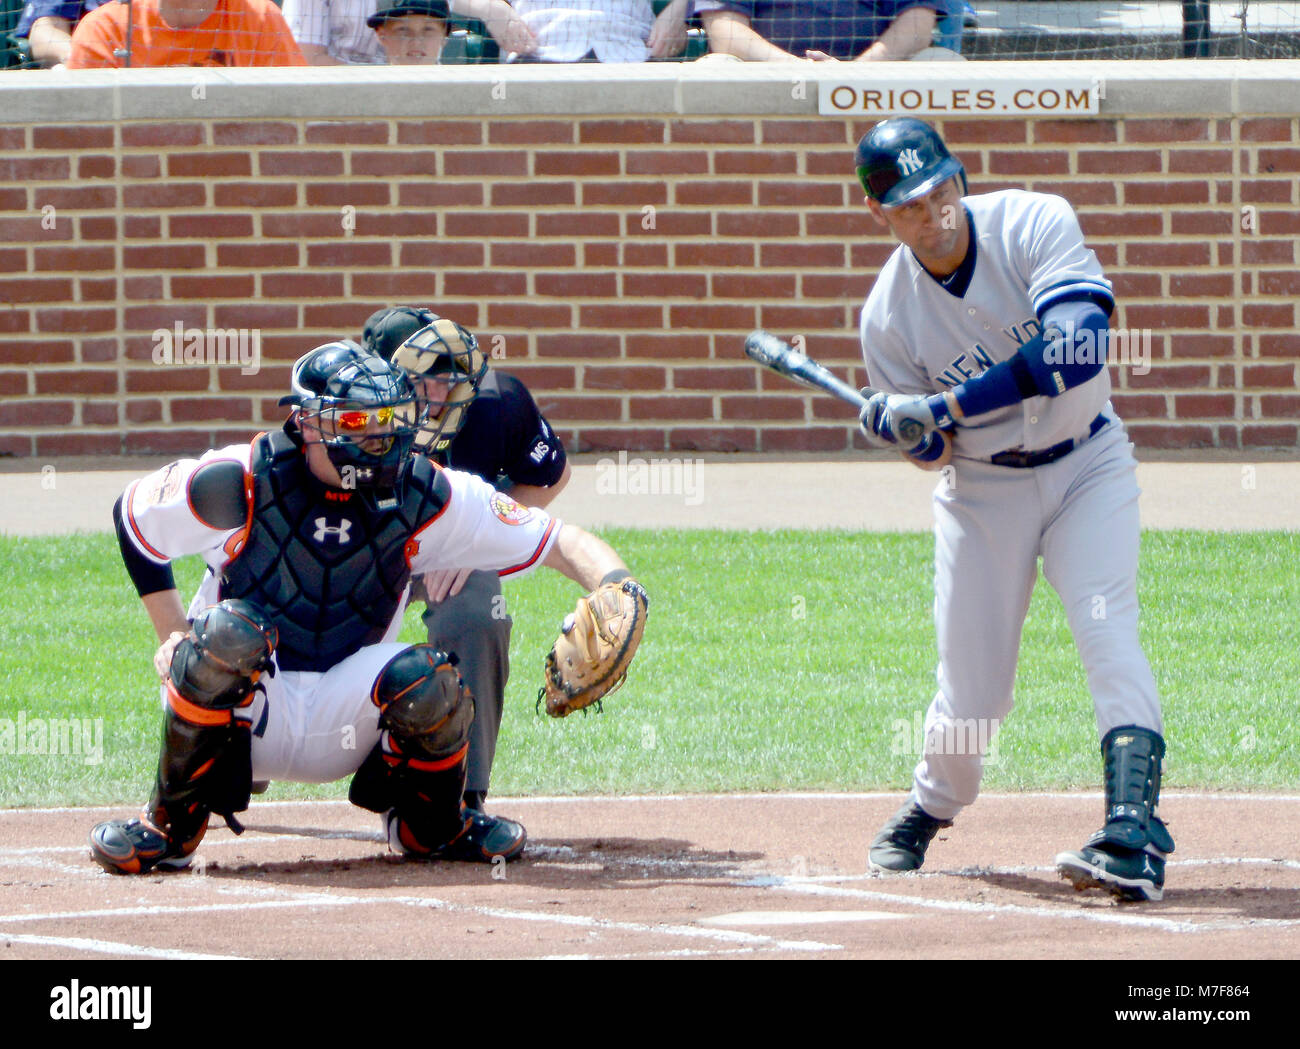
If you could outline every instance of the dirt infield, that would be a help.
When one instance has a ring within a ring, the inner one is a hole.
[[[498,800],[493,810],[525,821],[532,836],[523,860],[506,866],[410,863],[388,854],[374,817],[342,802],[254,803],[238,839],[224,828],[210,832],[194,871],[127,879],[102,872],[89,861],[84,841],[90,825],[123,809],[8,810],[0,814],[0,940],[5,958],[666,958],[1293,958],[1300,957],[1300,797],[1170,792],[1162,808],[1178,841],[1162,903],[1124,906],[1099,893],[1076,894],[1051,868],[1055,852],[1080,845],[1099,818],[1099,794],[985,795],[933,844],[925,872],[908,876],[868,874],[865,844],[902,795],[787,794]]]

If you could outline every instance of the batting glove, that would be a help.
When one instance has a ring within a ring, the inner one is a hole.
[[[881,392],[875,392],[860,411],[859,418],[860,429],[869,445],[879,448],[890,448],[896,446],[897,438],[890,427],[887,406],[888,394]],[[863,389],[864,395],[871,391]]]
[[[885,403],[889,429],[905,443],[914,445],[928,433],[938,429],[951,427],[955,422],[943,394],[926,396],[891,395]]]

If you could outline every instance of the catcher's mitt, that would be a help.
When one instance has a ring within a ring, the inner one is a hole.
[[[574,612],[567,616],[545,663],[545,683],[538,695],[538,707],[545,700],[547,714],[560,718],[594,704],[622,684],[643,632],[647,614],[648,599],[644,588],[632,578],[620,580],[603,584],[590,594],[580,598]]]

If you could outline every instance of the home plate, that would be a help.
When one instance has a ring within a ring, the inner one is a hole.
[[[733,912],[699,920],[698,924],[709,926],[738,927],[761,926],[786,926],[810,924],[869,921],[904,918],[903,914],[886,912],[857,910],[853,911],[839,910],[818,911],[751,911]]]

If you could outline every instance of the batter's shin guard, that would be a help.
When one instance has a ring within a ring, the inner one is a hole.
[[[92,856],[105,867],[121,873],[142,873],[154,867],[183,867],[205,834],[210,812],[219,813],[237,834],[243,831],[233,813],[247,809],[251,785],[251,737],[248,723],[235,717],[235,711],[251,705],[261,672],[270,668],[277,632],[254,605],[239,601],[224,601],[203,611],[175,651],[166,683],[162,749],[153,795],[141,819],[100,824],[91,833]]]

